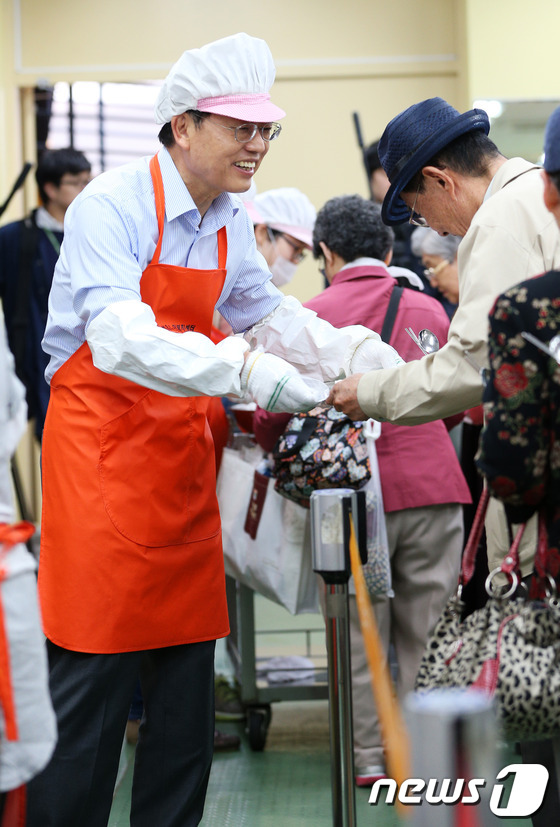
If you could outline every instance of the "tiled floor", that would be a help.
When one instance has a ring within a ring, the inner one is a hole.
[[[274,703],[265,749],[260,753],[251,749],[243,723],[219,723],[221,730],[240,733],[242,744],[239,752],[219,753],[215,756],[210,779],[205,812],[201,827],[300,827],[341,827],[333,823],[328,715],[328,700],[303,700]],[[257,635],[257,656],[292,654],[296,650],[295,635],[276,634],[277,629],[322,629],[322,617],[312,615],[292,617],[268,601],[257,597],[255,601],[255,628],[268,631],[262,639]],[[395,827],[412,823],[409,819],[400,818],[394,807],[383,804],[368,805],[369,789],[356,789],[356,820],[358,827]],[[128,817],[134,749],[126,744],[123,748],[120,772],[109,827],[129,827]],[[219,671],[227,671],[228,665],[225,648],[222,644],[218,649],[216,665]],[[530,820],[508,820],[508,827],[530,827]],[[433,807],[434,813],[433,827],[443,824],[439,819],[442,809]],[[517,760],[509,755],[508,762]]]
[[[217,754],[214,758],[202,827],[287,827],[294,825],[309,827],[329,827],[333,826],[329,755],[328,709],[326,701],[282,702],[274,707],[266,747],[263,752],[251,751],[242,724],[220,723],[222,730],[239,733],[243,738],[240,752]],[[128,827],[131,780],[130,763],[133,759],[133,747],[126,746],[123,750],[122,773],[116,793],[109,827]],[[379,805],[374,808],[368,805],[369,790],[357,789],[356,794],[356,811],[358,824],[392,827],[400,824],[393,807]]]

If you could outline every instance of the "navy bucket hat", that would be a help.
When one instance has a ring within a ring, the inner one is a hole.
[[[381,163],[390,181],[390,186],[382,204],[382,216],[385,223],[391,225],[403,223],[410,218],[410,210],[399,196],[401,192],[420,169],[437,153],[459,136],[471,131],[482,130],[488,135],[490,127],[488,115],[484,110],[474,109],[462,114],[440,97],[435,97],[413,105],[392,119],[386,128],[379,142],[378,152]]]

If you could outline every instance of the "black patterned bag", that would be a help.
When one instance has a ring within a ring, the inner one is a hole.
[[[361,488],[371,477],[368,449],[361,422],[355,422],[333,408],[316,408],[309,412],[294,414],[272,452],[273,462],[272,474],[276,478],[275,491],[309,509],[310,494],[315,490],[325,488]]]
[[[500,567],[491,572],[487,580],[488,602],[462,620],[461,591],[472,575],[476,551],[481,534],[488,497],[486,490],[481,499],[464,554],[457,594],[450,598],[428,641],[417,676],[415,690],[421,693],[443,688],[467,688],[481,690],[495,699],[498,721],[505,737],[514,740],[548,739],[560,734],[560,608],[554,580],[546,574],[546,534],[541,524],[532,593],[541,591],[538,580],[546,584],[541,598],[519,596],[518,584],[520,576],[518,550],[524,526],[520,528],[513,544]],[[493,584],[493,580],[500,572],[506,575],[508,583],[499,590]]]

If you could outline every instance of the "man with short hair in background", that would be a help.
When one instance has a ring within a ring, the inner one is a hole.
[[[41,345],[47,319],[49,294],[63,236],[65,214],[69,205],[91,179],[91,165],[83,153],[70,147],[44,151],[39,158],[36,175],[41,205],[22,220],[10,223],[0,228],[0,296],[2,300],[10,348],[15,358],[17,375],[25,385],[29,419],[34,419],[37,439],[41,441],[50,390],[44,375],[49,360]]]

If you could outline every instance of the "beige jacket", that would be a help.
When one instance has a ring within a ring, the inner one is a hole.
[[[485,200],[475,215],[458,251],[459,305],[450,325],[447,344],[436,353],[400,367],[366,373],[358,384],[358,402],[368,417],[404,425],[412,425],[449,416],[480,404],[483,387],[479,374],[465,359],[463,351],[469,349],[481,367],[488,365],[487,351],[488,315],[498,294],[527,278],[560,267],[560,233],[553,217],[544,206],[541,170],[520,158],[513,158],[503,164],[494,177]],[[494,565],[507,543],[503,526],[488,526],[489,564]],[[528,535],[526,547],[532,542]],[[493,502],[491,512],[497,509]]]

